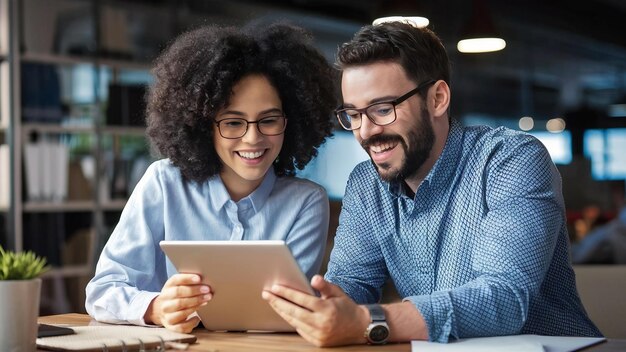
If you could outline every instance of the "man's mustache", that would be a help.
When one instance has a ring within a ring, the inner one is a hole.
[[[396,142],[403,143],[403,142],[402,138],[398,135],[376,135],[361,141],[361,145],[366,151],[372,145],[386,143]]]

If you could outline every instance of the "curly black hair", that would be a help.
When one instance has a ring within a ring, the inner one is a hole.
[[[228,104],[234,86],[243,78],[252,74],[263,74],[278,91],[288,122],[282,148],[274,165],[277,176],[293,176],[296,169],[302,169],[317,153],[317,149],[331,133],[333,127],[331,113],[337,102],[336,86],[335,82],[337,73],[312,43],[312,36],[304,29],[284,23],[276,23],[262,27],[257,26],[244,28],[207,26],[182,34],[157,58],[152,72],[155,79],[147,94],[147,133],[154,149],[167,158],[179,169],[185,179],[202,182],[221,171],[222,164],[213,145],[214,118],[219,110]]]

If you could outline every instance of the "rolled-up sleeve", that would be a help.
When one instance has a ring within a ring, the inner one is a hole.
[[[103,250],[97,264],[95,276],[87,285],[85,306],[88,313],[97,320],[110,323],[128,323],[141,325],[145,324],[143,317],[148,306],[161,290],[162,283],[167,280],[164,255],[158,247],[158,243],[163,237],[163,194],[159,180],[158,169],[152,164],[135,188],[122,213],[119,222]]]

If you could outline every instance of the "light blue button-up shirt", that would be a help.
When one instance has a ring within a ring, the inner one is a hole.
[[[86,288],[86,309],[91,316],[100,321],[115,323],[145,324],[143,317],[149,304],[158,294],[169,277],[177,272],[160,248],[158,243],[163,240],[284,240],[305,274],[310,278],[319,271],[324,254],[329,217],[329,204],[325,190],[313,182],[293,177],[276,177],[271,167],[261,184],[253,193],[237,202],[232,201],[219,176],[215,176],[202,183],[184,182],[179,170],[167,160],[161,160],[152,164],[136,187],[123,211],[119,222],[103,250],[97,265],[95,275]]]
[[[544,146],[532,136],[503,128],[465,127],[453,120],[444,151],[412,198],[406,195],[402,185],[382,182],[370,161],[359,164],[350,175],[326,279],[337,284],[358,303],[374,303],[380,299],[382,286],[388,278],[392,279],[401,297],[413,303],[425,318],[431,341],[446,342],[451,338],[504,335],[524,333],[548,335],[602,336],[587,316],[576,291],[574,274],[569,262],[567,233],[560,177]]]

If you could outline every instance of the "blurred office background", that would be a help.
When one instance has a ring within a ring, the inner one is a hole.
[[[276,0],[272,1],[160,0],[0,0],[0,114],[0,244],[8,248],[33,250],[47,257],[56,269],[47,276],[41,312],[82,311],[84,285],[92,273],[99,252],[116,223],[128,194],[153,158],[143,134],[143,95],[150,80],[150,63],[173,37],[184,31],[206,23],[241,25],[251,22],[287,21],[310,29],[317,44],[331,63],[338,45],[350,39],[360,27],[381,16],[396,15],[427,17],[431,28],[443,39],[452,63],[452,115],[467,125],[482,124],[507,127],[532,133],[545,144],[561,173],[572,242],[579,242],[594,228],[615,219],[624,204],[626,172],[626,38],[623,24],[626,17],[626,2],[619,0],[564,1],[409,0]],[[354,165],[367,158],[350,133],[337,129],[318,157],[299,175],[312,178],[326,187],[332,199],[332,210],[336,216],[348,175]],[[481,53],[460,53],[456,43],[475,30],[489,30],[507,42],[503,50]]]

